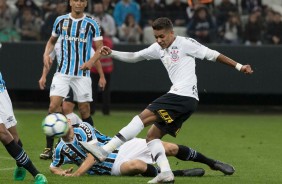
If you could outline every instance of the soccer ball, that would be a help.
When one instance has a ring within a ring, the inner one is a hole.
[[[59,113],[53,113],[46,116],[46,117],[42,122],[42,128],[44,133],[48,136],[60,137],[64,136],[68,132],[69,126],[67,120],[67,118],[63,115]]]

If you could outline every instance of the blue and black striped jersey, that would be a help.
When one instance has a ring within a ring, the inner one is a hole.
[[[84,122],[74,125],[73,124],[74,130],[74,134],[75,134],[74,138],[72,142],[65,142],[61,139],[57,145],[56,146],[53,157],[53,160],[51,164],[51,167],[59,167],[64,164],[75,164],[78,166],[83,162],[87,155],[86,154],[79,144],[79,141],[83,141],[87,142],[95,140],[97,138],[98,144],[102,145],[106,144],[111,138],[107,136],[104,135],[98,131],[93,128],[90,124]],[[116,157],[117,157],[118,150],[115,150],[115,151],[108,155],[107,159],[104,162],[95,164],[88,172],[89,174],[102,175],[109,175],[111,174],[111,170]]]
[[[1,72],[0,73],[0,93],[4,91],[6,89],[5,82],[3,79]]]
[[[53,26],[52,35],[56,37],[61,37],[61,57],[57,58],[58,62],[57,72],[73,76],[85,76],[90,77],[90,71],[84,71],[79,68],[82,64],[90,59],[91,55],[92,41],[102,40],[102,38],[99,25],[95,19],[89,16],[83,15],[85,16],[79,19],[74,19],[70,14],[66,14],[58,17],[55,21]]]

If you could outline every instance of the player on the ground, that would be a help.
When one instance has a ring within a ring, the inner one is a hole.
[[[121,61],[132,63],[143,60],[151,60],[160,59],[168,72],[172,85],[169,92],[158,98],[146,107],[140,114],[135,116],[127,126],[120,130],[118,134],[108,143],[102,147],[92,146],[83,142],[83,146],[99,160],[104,160],[108,154],[127,141],[133,138],[147,126],[152,125],[147,134],[147,144],[155,160],[161,169],[161,173],[148,183],[170,182],[174,182],[174,177],[164,150],[160,140],[164,135],[169,134],[176,137],[182,125],[192,114],[196,109],[198,103],[197,78],[195,72],[195,58],[216,61],[230,66],[245,74],[252,74],[253,71],[250,65],[242,65],[220,53],[205,46],[193,39],[174,35],[173,26],[171,20],[165,17],[155,19],[152,26],[156,42],[147,48],[137,52],[121,52],[112,50],[107,47],[103,47],[100,53],[103,55],[108,55]],[[82,65],[81,68],[85,70],[89,69],[94,64],[89,62]]]
[[[5,147],[8,153],[15,159],[16,163],[16,167],[14,171],[14,175],[13,176],[15,181],[23,181],[26,175],[26,170],[28,170],[35,180],[35,184],[48,184],[46,177],[38,171],[26,153],[23,149],[23,145],[21,141],[17,132],[16,126],[17,122],[13,110],[12,103],[6,88],[5,84],[0,71],[0,139],[2,143]]]
[[[103,145],[112,139],[111,138],[102,134],[96,129],[81,121],[80,119],[77,123],[78,117],[69,121],[70,128],[67,134],[61,138],[60,142],[56,146],[54,153],[53,161],[50,166],[50,169],[52,173],[65,176],[80,176],[86,173],[100,175],[134,175],[141,174],[144,176],[156,176],[159,169],[152,165],[154,162],[152,159],[151,154],[147,146],[145,139],[134,138],[112,152],[114,153],[109,154],[106,160],[101,163],[97,163],[92,155],[85,152],[80,145],[79,141],[87,142],[91,144],[96,144]],[[166,154],[169,156],[174,156],[179,159],[185,161],[191,161],[204,163],[214,170],[218,170],[228,175],[233,174],[233,167],[227,164],[208,158],[202,154],[186,146],[176,144],[167,142],[161,142],[164,146]],[[182,170],[174,171],[174,174],[178,176],[201,176],[205,173],[203,169],[192,169],[188,170]],[[78,165],[80,167],[72,174],[72,167],[65,170],[60,167],[64,164],[70,164],[70,163]]]
[[[100,49],[102,45],[102,37],[100,33],[100,28],[96,20],[83,13],[87,5],[87,0],[68,0],[72,11],[68,14],[60,16],[55,20],[53,27],[52,34],[46,45],[45,51],[43,56],[44,60],[44,66],[48,71],[53,61],[50,55],[59,36],[61,39],[61,55],[58,59],[59,64],[56,72],[53,78],[50,90],[50,98],[49,113],[62,112],[61,105],[63,100],[67,95],[71,87],[74,95],[74,100],[78,102],[78,107],[83,121],[93,124],[93,121],[90,114],[90,103],[92,100],[92,95],[90,71],[84,71],[79,68],[82,64],[88,61],[96,61],[100,55],[95,53],[93,57],[91,57],[92,40],[93,42],[94,40],[95,48]],[[51,158],[54,139],[50,137],[46,137],[47,145],[40,157],[40,158],[45,159]]]

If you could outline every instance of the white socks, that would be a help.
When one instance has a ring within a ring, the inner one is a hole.
[[[103,146],[103,149],[109,153],[110,153],[120,146],[125,142],[132,139],[133,138],[137,135],[144,129],[144,125],[139,116],[137,114],[131,121],[128,125],[121,129],[117,135],[110,140],[107,144]]]
[[[160,139],[155,139],[147,143],[147,145],[153,156],[154,161],[155,161],[160,168],[161,170],[161,172],[171,171],[171,169],[167,158],[165,154],[165,150]]]
[[[67,114],[66,116],[69,120],[70,119],[72,125],[81,123],[82,121],[78,116],[78,115],[72,112],[72,113]]]

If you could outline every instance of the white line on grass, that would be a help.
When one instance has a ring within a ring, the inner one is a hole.
[[[0,169],[0,171],[15,170],[14,169],[16,168],[14,167],[10,168],[4,168]]]
[[[9,157],[1,157],[0,155],[0,159],[1,159],[14,160],[13,158]]]
[[[12,168],[1,168],[0,171],[4,171],[13,170],[16,168],[14,167],[10,167]],[[1,159],[4,160],[4,159],[7,160],[15,160],[13,158],[9,157],[1,157],[0,155],[0,161]]]

